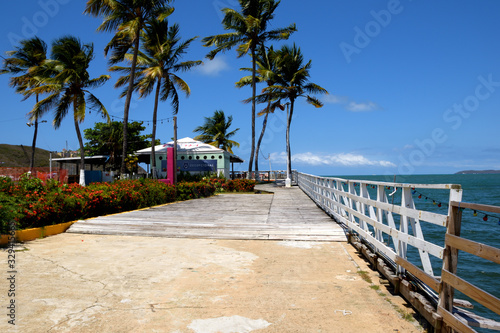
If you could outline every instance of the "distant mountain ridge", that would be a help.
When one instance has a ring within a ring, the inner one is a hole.
[[[467,170],[463,171],[461,171],[454,173],[457,174],[500,174],[500,170]]]
[[[0,167],[30,167],[31,151],[31,146],[18,145],[0,144]],[[36,148],[35,151],[35,167],[49,167],[50,152],[44,149]]]

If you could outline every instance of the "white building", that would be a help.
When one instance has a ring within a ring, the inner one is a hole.
[[[224,150],[191,138],[187,137],[182,139],[177,140],[177,170],[194,173],[216,172],[230,179],[230,174],[231,164],[244,162],[241,158]],[[167,149],[174,147],[174,141],[161,145],[155,146],[156,165],[158,178],[165,178],[167,174]],[[139,161],[151,165],[151,148],[145,148],[134,153],[139,157]]]

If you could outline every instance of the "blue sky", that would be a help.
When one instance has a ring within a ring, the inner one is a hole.
[[[468,1],[462,0],[427,1],[423,0],[404,0],[314,1],[282,0],[271,27],[276,29],[296,22],[298,30],[287,43],[297,43],[306,58],[312,60],[311,81],[325,87],[331,94],[321,97],[325,104],[323,108],[317,109],[301,101],[296,105],[291,131],[293,167],[304,172],[322,175],[417,174],[445,174],[467,169],[500,169],[500,19],[500,2],[493,0]],[[174,2],[175,12],[169,19],[180,24],[183,39],[199,36],[184,60],[204,60],[204,67],[182,75],[193,91],[188,99],[182,98],[178,118],[180,138],[196,136],[192,131],[217,109],[234,117],[233,125],[241,129],[235,139],[242,146],[234,152],[248,161],[250,148],[250,106],[240,103],[251,95],[250,88],[237,89],[233,84],[245,74],[238,69],[251,65],[249,56],[237,59],[235,50],[228,51],[211,62],[204,58],[209,50],[201,45],[201,37],[222,33],[220,8],[237,8],[237,0],[178,0]],[[83,14],[86,1],[70,0],[43,0],[39,1],[11,1],[3,3],[0,37],[1,53],[12,50],[18,40],[35,34],[50,44],[53,40],[66,34],[76,35],[84,42],[94,42],[95,58],[89,69],[93,76],[107,73],[107,62],[102,50],[112,35],[95,32],[101,20]],[[0,78],[1,107],[0,128],[0,143],[31,145],[33,129],[27,126],[25,114],[33,108],[34,100],[23,101],[8,85],[8,76],[3,74]],[[285,116],[282,111],[272,116],[261,150],[260,170],[269,170],[269,161],[264,158],[270,156],[272,170],[285,168]],[[78,142],[70,116],[57,131],[52,128],[50,115],[46,115],[47,122],[40,125],[37,146],[48,150],[78,149]],[[112,116],[123,117],[123,100],[113,85],[117,77],[112,73],[112,80],[94,92],[103,102]],[[134,99],[129,119],[147,121],[152,118],[153,96],[145,99]],[[159,138],[166,143],[173,136],[172,123],[164,121],[158,131]],[[159,120],[171,117],[170,103],[164,103],[160,105]],[[102,119],[93,113],[87,116],[82,128],[89,128]],[[256,131],[260,132],[262,120],[258,118]],[[245,163],[235,169],[244,170],[249,166]],[[152,127],[145,123],[148,132]]]

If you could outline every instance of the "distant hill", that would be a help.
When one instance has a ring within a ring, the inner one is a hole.
[[[454,174],[500,174],[500,170],[464,170],[466,171],[461,171]]]
[[[0,144],[0,167],[30,167],[31,151],[31,146]],[[50,152],[44,149],[36,148],[35,151],[35,167],[49,167]]]

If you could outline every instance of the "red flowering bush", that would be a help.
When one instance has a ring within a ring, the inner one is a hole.
[[[239,179],[231,180],[227,180],[223,178],[213,178],[209,179],[205,179],[204,182],[214,186],[216,190],[216,193],[227,192],[253,192],[256,184],[255,180]]]
[[[172,202],[176,200],[175,187],[153,180],[129,180],[117,182],[112,184],[104,183],[97,183],[84,187],[77,184],[61,184],[55,181],[49,181],[45,184],[41,184],[37,180],[27,177],[14,184],[0,178],[0,234],[6,234],[9,230],[9,221],[15,221],[17,229],[24,229],[49,225],[136,209]]]
[[[180,182],[175,187],[155,180],[148,179],[119,181],[114,183],[95,183],[85,187],[75,184],[62,184],[57,181],[48,179],[45,183],[38,179],[25,175],[16,183],[6,177],[0,177],[0,234],[8,234],[10,221],[15,221],[17,229],[22,229],[38,227],[132,210],[163,204],[179,200],[187,200],[211,196],[217,192],[250,192],[254,189],[255,181],[243,179],[229,180],[216,178],[208,179],[198,182]]]
[[[253,192],[255,187],[256,183],[254,180],[242,179],[236,179],[234,180],[230,180],[225,183],[225,187],[226,191],[231,192]]]

